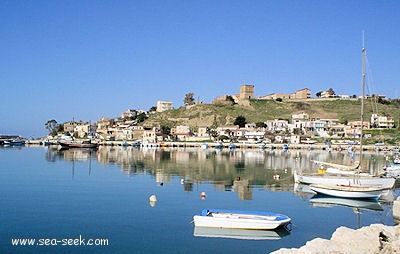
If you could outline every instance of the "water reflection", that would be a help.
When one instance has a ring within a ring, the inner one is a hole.
[[[284,228],[279,228],[275,230],[249,230],[237,229],[221,228],[199,227],[194,227],[194,231],[193,235],[197,237],[207,237],[228,238],[246,240],[278,240],[290,234],[288,230]]]
[[[361,217],[364,212],[369,210],[371,211],[380,212],[384,211],[384,210],[380,202],[376,200],[365,200],[349,199],[332,197],[320,195],[316,195],[309,200],[312,205],[316,207],[324,207],[341,206],[351,208],[356,218],[356,228],[361,228],[362,223],[361,222]]]
[[[336,162],[348,164],[357,159],[357,155],[345,152],[334,152],[299,150],[237,150],[226,150],[218,151],[211,149],[206,150],[190,148],[166,149],[140,149],[133,147],[125,147],[105,146],[97,150],[83,149],[71,149],[65,150],[49,149],[46,154],[46,160],[51,161],[61,160],[68,161],[96,161],[101,164],[114,164],[119,166],[122,172],[129,175],[144,174],[154,175],[157,183],[169,183],[173,177],[179,177],[183,179],[183,187],[185,191],[193,191],[193,184],[206,182],[214,184],[219,190],[237,192],[240,199],[251,200],[253,189],[264,189],[270,191],[293,191],[294,185],[292,174],[293,170],[315,171],[318,165],[314,164],[313,160]],[[364,153],[365,166],[369,169],[375,167],[383,167],[385,163],[383,154]]]

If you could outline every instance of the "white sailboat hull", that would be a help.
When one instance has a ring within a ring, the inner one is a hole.
[[[391,188],[394,186],[395,180],[394,178],[378,177],[363,175],[358,176],[354,175],[332,175],[326,174],[322,175],[316,174],[300,174],[294,171],[294,178],[295,182],[299,183],[308,184],[313,184],[336,185],[353,185],[370,186],[386,188]]]
[[[360,186],[348,186],[326,185],[310,185],[310,189],[320,194],[343,198],[367,199],[379,199],[385,190],[381,188],[366,187]]]

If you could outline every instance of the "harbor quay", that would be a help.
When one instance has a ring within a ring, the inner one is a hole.
[[[140,144],[136,141],[125,141],[117,140],[115,141],[98,141],[99,145],[106,146],[134,146],[160,148],[198,148],[227,149],[262,149],[269,150],[280,149],[284,150],[288,149],[297,150],[313,150],[340,151],[347,151],[352,150],[353,152],[359,150],[359,145],[337,144],[325,144],[321,143],[307,144],[301,144],[295,143],[291,144],[279,143],[265,143],[243,142],[237,142],[233,143],[227,142],[201,142],[179,141],[149,142]],[[383,151],[385,152],[398,151],[398,146],[389,146],[363,145],[363,151]],[[27,140],[26,145],[42,145],[44,141],[40,140]],[[55,146],[58,143],[54,143]]]

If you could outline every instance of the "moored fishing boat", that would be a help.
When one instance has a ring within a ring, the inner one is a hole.
[[[25,140],[21,139],[14,139],[12,140],[5,140],[3,141],[4,145],[15,146],[20,146],[25,145]]]
[[[198,227],[230,228],[241,229],[266,230],[271,230],[288,224],[292,221],[288,216],[281,214],[272,212],[252,211],[231,210],[209,209],[203,209],[200,215],[196,215],[193,217],[195,226]]]
[[[61,147],[62,148],[66,149],[71,148],[87,148],[94,149],[98,147],[100,145],[97,143],[93,143],[89,140],[84,140],[80,141],[60,141],[58,142]]]

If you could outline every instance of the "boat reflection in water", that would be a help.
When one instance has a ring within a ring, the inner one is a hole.
[[[373,200],[362,200],[358,199],[340,198],[321,195],[314,195],[310,200],[310,202],[313,206],[324,207],[340,206],[349,207],[353,209],[354,214],[356,214],[356,227],[361,229],[361,218],[362,210],[368,210],[375,211],[379,212],[384,210],[379,201]]]
[[[194,231],[193,235],[197,237],[207,237],[226,238],[246,240],[278,240],[290,234],[288,230],[284,228],[280,228],[273,230],[257,230],[235,229],[221,228],[199,227],[194,227]]]
[[[315,206],[334,206],[336,205],[349,207],[357,209],[364,209],[378,211],[383,211],[383,209],[379,201],[373,200],[365,200],[359,199],[341,198],[333,197],[322,195],[315,195],[310,199],[310,203],[314,205]]]

